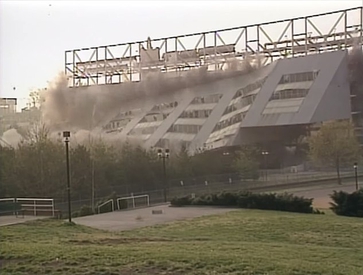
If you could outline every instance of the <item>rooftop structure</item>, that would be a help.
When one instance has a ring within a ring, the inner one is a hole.
[[[170,96],[166,95],[155,99],[151,105],[140,103],[139,107],[123,111],[103,127],[107,133],[121,137],[136,137],[147,147],[171,147],[177,144],[184,144],[192,153],[201,150],[210,150],[257,142],[270,146],[276,142],[285,146],[294,145],[298,137],[307,133],[312,126],[331,120],[351,119],[356,124],[356,134],[363,144],[362,125],[362,77],[351,75],[363,73],[362,43],[363,25],[363,8],[359,7],[346,10],[222,30],[128,43],[67,51],[65,67],[70,87],[75,88],[81,86],[109,84],[109,89],[119,90],[123,82],[142,82],[156,74],[163,75],[163,79],[176,78],[189,71],[202,68],[209,74],[230,70],[235,73],[226,77],[210,78],[193,86],[181,87]],[[348,51],[359,50],[358,58],[350,58]],[[246,63],[250,65],[250,70],[240,70]]]
[[[308,16],[238,27],[191,34],[140,41],[70,50],[65,51],[65,72],[69,79],[69,87],[89,85],[111,84],[134,81],[141,81],[151,75],[162,72],[178,75],[185,71],[203,67],[210,71],[215,70],[222,70],[236,65],[236,61],[247,60],[260,66],[265,65],[281,58],[303,56],[325,52],[351,48],[355,44],[362,44],[363,24],[363,16],[362,7],[349,9]]]

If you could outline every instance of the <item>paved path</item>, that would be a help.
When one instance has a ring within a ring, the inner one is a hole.
[[[201,207],[170,207],[165,205],[126,211],[121,211],[77,218],[73,219],[76,223],[105,230],[118,231],[129,230],[142,227],[155,225],[174,221],[194,218],[202,216],[226,213],[226,212],[234,210],[227,208]],[[301,196],[308,198],[314,198],[314,207],[321,208],[329,208],[331,200],[329,196],[335,190],[341,190],[347,192],[353,192],[355,189],[355,184],[353,180],[340,185],[333,184],[328,186],[317,186],[301,187],[282,190],[281,189],[277,192],[286,192]],[[38,217],[28,216],[16,218],[15,216],[0,216],[0,226],[15,224],[38,219],[43,217]],[[161,210],[162,214],[152,214],[152,210]]]
[[[117,211],[115,212],[83,217],[72,219],[78,224],[80,224],[101,229],[113,231],[118,231],[129,230],[142,227],[149,226],[180,220],[194,218],[202,216],[226,213],[226,212],[234,210],[229,208],[199,207],[170,207],[166,205],[159,206],[151,207],[146,208],[126,211]],[[162,214],[152,214],[152,210],[161,210]]]
[[[73,219],[76,223],[105,230],[118,231],[129,230],[142,227],[149,226],[180,220],[194,218],[207,215],[222,214],[235,209],[224,208],[204,207],[168,207],[166,204],[161,206],[158,206],[140,209],[125,211],[121,211],[77,218]],[[279,192],[284,191],[308,198],[314,198],[314,207],[326,209],[330,207],[331,200],[329,196],[335,190],[340,190],[348,192],[353,192],[355,189],[355,182],[350,181],[340,185],[333,184],[331,185],[322,187],[320,186],[316,186],[293,188],[286,190],[280,190]],[[152,210],[161,210],[163,214],[152,214]]]

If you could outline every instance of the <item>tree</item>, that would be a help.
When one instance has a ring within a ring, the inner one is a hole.
[[[11,147],[4,147],[0,145],[0,196],[3,197],[10,196],[17,192],[16,191],[14,184],[12,184],[15,175],[14,171],[15,153],[15,149]]]
[[[324,124],[315,135],[313,135],[308,139],[309,147],[309,155],[313,162],[318,165],[335,167],[337,174],[338,183],[341,184],[340,170],[340,166],[349,164],[351,165],[359,160],[361,153],[361,148],[354,134],[354,126],[349,121],[336,121],[330,123]]]
[[[34,124],[34,127],[30,128],[23,141],[19,145],[16,151],[16,160],[14,164],[14,170],[16,174],[16,179],[13,184],[17,186],[20,191],[21,195],[34,196],[45,196],[59,197],[64,195],[65,188],[63,188],[65,179],[64,174],[65,161],[64,154],[64,148],[62,142],[54,142],[49,139],[49,129],[43,125],[38,126]]]
[[[257,148],[252,146],[243,146],[237,153],[237,155],[232,165],[233,166],[235,171],[239,173],[243,179],[258,179],[259,175],[259,163],[258,158],[259,152]]]
[[[71,170],[71,177],[72,181],[71,182],[72,194],[73,196],[77,195],[77,199],[81,200],[90,198],[92,194],[92,187],[91,160],[90,150],[86,146],[77,144],[75,147],[71,148],[70,155],[70,164],[72,169]]]
[[[178,178],[188,178],[193,176],[193,168],[192,157],[190,156],[186,146],[183,144],[180,149],[180,151],[176,154],[172,154],[172,156],[171,160],[173,164],[171,168],[173,169],[174,175]]]
[[[42,89],[34,90],[29,93],[30,101],[30,107],[33,108],[40,108],[41,104],[44,102],[44,98],[42,97],[42,93],[48,89],[46,88]]]

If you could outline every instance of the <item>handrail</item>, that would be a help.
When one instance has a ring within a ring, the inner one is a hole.
[[[120,204],[120,200],[123,200],[132,199],[133,208],[135,208],[135,199],[137,198],[141,198],[146,197],[147,201],[147,206],[151,205],[150,204],[149,195],[145,194],[146,195],[135,195],[137,196],[132,195],[128,197],[123,197],[117,198],[117,204],[118,210],[121,210]]]
[[[54,199],[48,198],[26,198],[22,197],[24,198],[4,198],[0,199],[0,201],[8,201],[19,202],[22,208],[25,207],[31,207],[33,211],[34,215],[35,216],[36,216],[38,211],[47,211],[43,209],[39,209],[39,208],[46,207],[50,208],[53,216],[55,215],[55,212]],[[51,202],[48,204],[37,204],[37,200],[39,202]],[[30,210],[32,210],[31,209],[27,209]],[[24,202],[26,203],[21,203]],[[26,209],[21,209],[24,210]]]
[[[0,201],[10,201],[15,202],[15,198],[0,198]]]
[[[113,199],[111,199],[107,200],[107,201],[103,203],[98,206],[98,213],[100,213],[100,209],[101,207],[106,205],[107,204],[111,202],[112,208],[112,213],[114,210],[114,203]]]
[[[15,198],[18,200],[30,200],[45,201],[52,201],[55,199],[45,198]]]

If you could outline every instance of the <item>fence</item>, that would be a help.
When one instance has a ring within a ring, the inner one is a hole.
[[[55,208],[54,201],[53,199],[45,198],[1,198],[0,202],[9,202],[15,204],[19,204],[20,209],[19,209],[23,214],[27,215],[31,215],[38,216],[38,215],[45,216],[54,216],[55,214]],[[18,215],[16,211],[14,211],[14,215]]]
[[[168,200],[174,197],[195,194],[202,194],[222,191],[223,190],[229,191],[248,190],[259,190],[276,188],[292,184],[302,185],[317,181],[326,180],[333,180],[337,179],[336,171],[329,170],[321,171],[288,172],[280,170],[261,170],[258,180],[245,179],[239,174],[233,174],[213,175],[183,179],[173,179],[168,181],[167,196]],[[109,190],[104,190],[103,194],[110,194],[114,192],[117,194],[116,198],[127,197],[133,196],[148,195],[149,200],[148,204],[152,205],[164,203],[164,190],[160,185],[158,189],[150,190],[147,189],[132,193],[124,193],[125,186],[115,186]],[[73,212],[79,209],[84,205],[92,207],[97,207],[97,202],[104,201],[104,196],[95,198],[96,205],[92,206],[92,200],[90,199],[71,201]],[[341,178],[354,178],[354,170],[350,168],[341,169]],[[56,205],[56,209],[66,213],[68,205],[66,201],[57,200]],[[359,177],[363,176],[363,169],[358,172]],[[129,186],[128,190],[132,190]],[[116,210],[118,205],[115,205]]]

